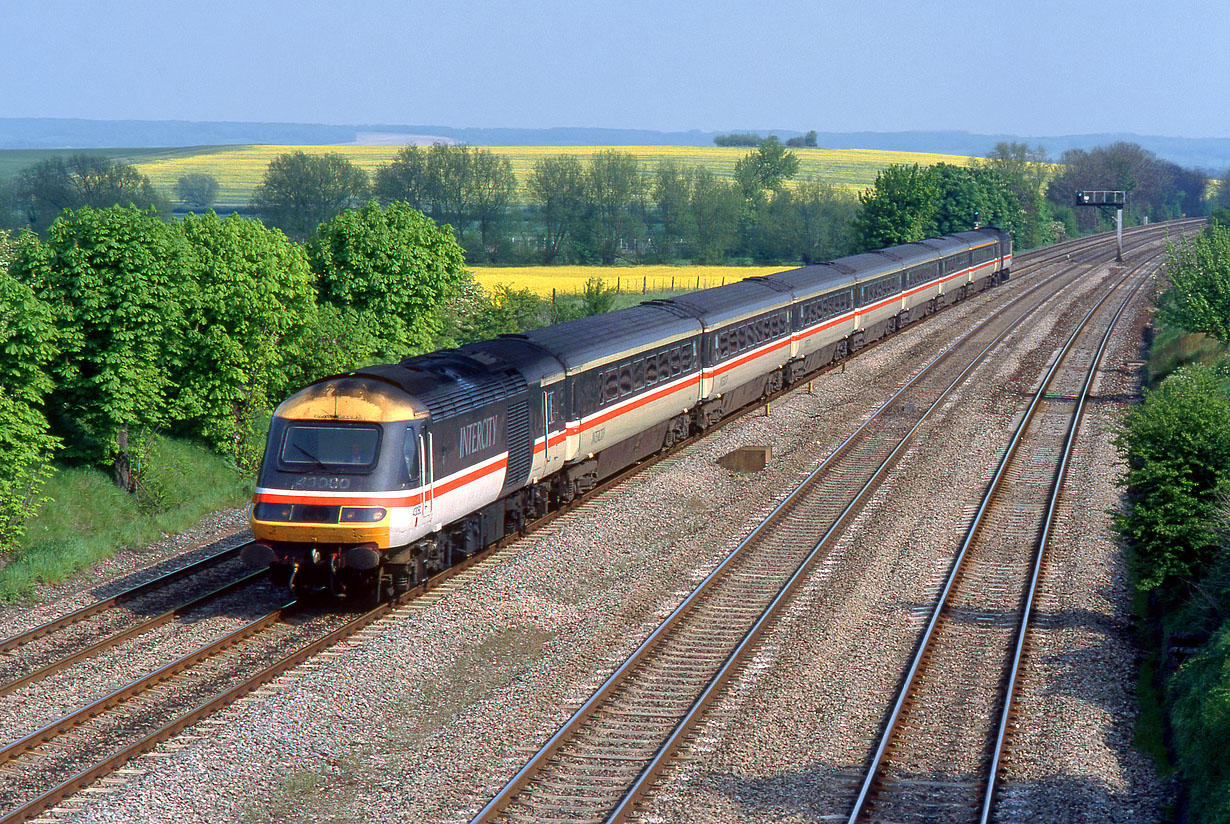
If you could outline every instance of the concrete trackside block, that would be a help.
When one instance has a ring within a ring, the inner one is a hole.
[[[772,451],[770,446],[744,446],[717,459],[719,465],[731,471],[743,473],[760,471],[764,469],[772,457]]]

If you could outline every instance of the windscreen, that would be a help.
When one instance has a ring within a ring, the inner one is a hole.
[[[380,437],[380,427],[365,425],[340,425],[290,424],[284,432],[280,457],[281,463],[301,468],[324,468],[344,471],[349,470],[356,471],[370,468],[375,464]]]

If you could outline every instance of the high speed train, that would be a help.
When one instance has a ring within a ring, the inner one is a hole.
[[[243,553],[249,564],[271,566],[277,576],[300,592],[327,590],[346,597],[393,597],[594,487],[601,480],[860,349],[869,343],[1010,276],[1012,239],[1002,229],[984,228],[893,247],[741,281],[530,331],[356,370],[315,382],[289,397],[276,408],[250,513],[255,540]]]

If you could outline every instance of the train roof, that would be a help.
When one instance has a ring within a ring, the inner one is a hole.
[[[902,266],[908,267],[938,259],[940,255],[938,251],[920,242],[912,242],[880,250],[882,254],[886,254],[899,260]]]
[[[971,247],[975,247],[984,245],[989,242],[998,241],[1005,233],[1001,230],[995,227],[987,227],[982,229],[968,231],[955,233],[949,236],[955,239],[965,241],[969,243]]]
[[[529,341],[555,356],[570,373],[597,366],[626,354],[629,349],[659,345],[697,334],[701,330],[698,321],[680,313],[678,309],[655,302],[648,302],[634,306],[504,337]]]
[[[525,392],[528,384],[520,371],[507,365],[492,365],[458,350],[450,349],[406,359],[397,364],[376,365],[349,372],[347,376],[372,376],[395,385],[422,404],[434,419],[441,419],[471,411]]]
[[[793,296],[785,286],[760,278],[750,278],[741,281],[677,296],[673,298],[651,301],[650,304],[672,307],[702,321],[706,328],[715,327],[790,305],[793,301]]]
[[[918,241],[918,244],[936,250],[941,256],[947,256],[958,252],[967,250],[974,245],[979,245],[986,240],[985,236],[979,235],[979,244],[973,244],[969,238],[964,238],[954,235],[947,235]]]
[[[849,275],[827,264],[818,264],[806,266],[762,276],[752,279],[770,281],[789,289],[800,300],[852,285]]]
[[[902,264],[899,260],[877,251],[872,251],[831,261],[828,265],[860,281],[877,277],[901,268]]]

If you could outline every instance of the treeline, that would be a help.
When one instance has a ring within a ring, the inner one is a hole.
[[[779,140],[775,134],[766,138],[754,133],[743,132],[718,135],[714,137],[714,144],[720,147],[757,147],[769,140]],[[785,142],[785,146],[793,148],[817,148],[818,133],[813,129],[803,136],[788,138]]]
[[[1157,690],[1153,711],[1142,715],[1165,719],[1141,736],[1162,764],[1169,760],[1164,729],[1168,727],[1186,798],[1188,820],[1230,823],[1230,773],[1226,769],[1224,742],[1230,735],[1230,471],[1230,295],[1230,226],[1215,221],[1200,237],[1172,246],[1166,272],[1172,286],[1159,300],[1161,328],[1152,348],[1154,364],[1173,358],[1172,352],[1204,351],[1203,361],[1180,366],[1147,390],[1143,404],[1129,415],[1115,441],[1127,466],[1120,482],[1126,488],[1128,508],[1116,518],[1117,531],[1128,549],[1129,569],[1141,594],[1136,611],[1149,654],[1141,681],[1147,697]],[[1201,346],[1199,339],[1207,337],[1217,345]]]
[[[666,161],[649,168],[624,151],[603,150],[584,160],[568,154],[538,159],[525,181],[518,181],[508,159],[488,150],[461,146],[405,147],[374,174],[370,190],[380,202],[405,201],[453,230],[471,262],[612,264],[618,261],[645,263],[816,260],[844,255],[853,241],[849,234],[858,201],[840,188],[811,181],[788,186],[798,175],[798,158],[772,138],[737,163],[734,181],[719,178],[705,167]],[[271,164],[254,205],[265,219],[294,233],[304,231],[315,215],[295,224],[288,212],[301,210],[288,195],[303,188]]]
[[[458,146],[405,147],[371,176],[339,154],[286,153],[271,160],[248,208],[268,225],[283,229],[293,240],[306,241],[320,224],[375,197],[380,203],[405,202],[450,227],[472,263],[809,263],[932,233],[998,223],[1024,248],[1111,227],[1111,217],[1094,208],[1075,208],[1072,197],[1078,189],[1121,189],[1128,192],[1127,221],[1160,220],[1205,212],[1206,176],[1165,162],[1132,143],[1067,152],[1056,167],[1042,149],[1016,143],[1000,143],[985,159],[968,166],[890,167],[882,171],[873,188],[856,197],[842,188],[815,181],[798,181],[798,157],[775,137],[747,136],[754,149],[738,162],[733,179],[720,178],[702,166],[667,161],[650,167],[624,151],[606,150],[583,160],[571,154],[540,158],[523,181],[517,179],[508,158],[486,149]],[[133,167],[84,154],[39,162],[0,187],[0,227],[29,227],[43,235],[61,210],[129,203],[168,214],[170,201]],[[193,173],[176,182],[176,201],[198,213],[208,210],[218,192],[217,180]]]
[[[139,491],[140,461],[152,432],[163,432],[200,439],[248,471],[260,460],[268,409],[295,387],[372,360],[392,360],[444,344],[445,308],[466,282],[463,254],[452,235],[404,203],[382,208],[373,202],[324,222],[304,245],[255,220],[206,214],[168,223],[153,209],[84,207],[61,214],[42,239],[28,231],[16,240],[0,231],[0,459],[7,469],[0,483],[0,558],[15,546],[31,513],[37,510],[48,463],[53,459],[108,469],[121,489]]]
[[[42,237],[27,230],[18,237],[0,229],[0,464],[0,567],[4,566],[45,499],[42,492],[53,462],[104,469],[123,491],[145,496],[153,438],[161,433],[203,442],[249,477],[260,462],[270,411],[289,392],[314,380],[372,362],[395,362],[407,356],[612,309],[617,295],[595,278],[582,294],[551,303],[525,290],[500,287],[486,294],[464,269],[464,253],[451,232],[402,201],[382,206],[373,200],[322,222],[304,243],[256,219],[205,213],[167,222],[155,208],[84,206],[62,212]]]

